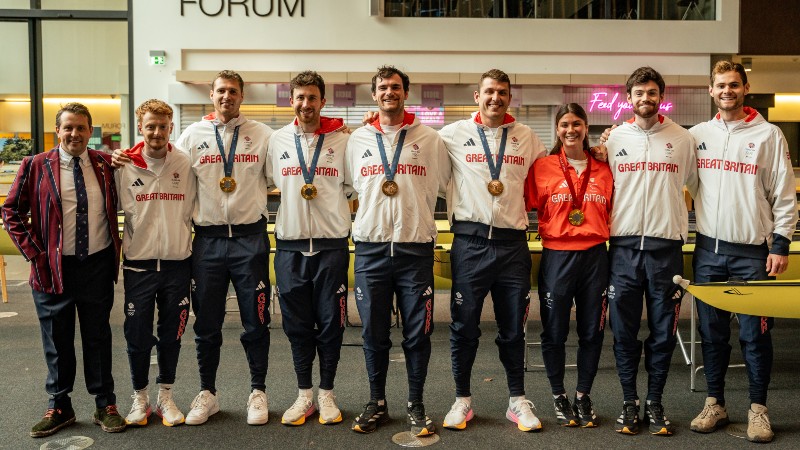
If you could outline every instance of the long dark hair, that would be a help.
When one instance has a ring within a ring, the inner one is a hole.
[[[583,150],[590,150],[590,144],[588,134],[588,117],[583,107],[576,103],[569,103],[562,106],[558,111],[555,118],[556,130],[558,129],[558,124],[561,118],[568,113],[572,113],[582,120],[583,120],[586,126],[586,135],[583,141]],[[549,154],[552,155],[558,154],[562,148],[562,141],[557,137],[553,148]]]

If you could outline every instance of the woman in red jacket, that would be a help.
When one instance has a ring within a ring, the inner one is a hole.
[[[526,181],[526,202],[529,209],[535,207],[538,212],[539,233],[542,239],[543,249],[538,284],[543,331],[541,335],[543,360],[552,390],[557,420],[561,426],[597,427],[599,423],[593,409],[589,394],[596,374],[603,341],[607,303],[608,267],[606,242],[609,237],[609,224],[613,187],[612,175],[607,163],[596,161],[589,153],[588,124],[586,112],[579,104],[571,103],[561,107],[556,116],[556,129],[558,138],[550,155],[535,162]],[[564,384],[565,362],[565,344],[569,331],[571,310],[574,302],[576,309],[576,318],[579,346],[577,353],[578,378],[574,403],[570,403]]]

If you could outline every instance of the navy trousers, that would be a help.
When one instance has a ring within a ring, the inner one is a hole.
[[[195,316],[194,330],[200,376],[201,389],[216,392],[215,382],[222,342],[222,327],[225,316],[225,306],[229,283],[233,284],[239,305],[240,317],[244,330],[240,336],[249,366],[252,389],[264,390],[268,364],[268,355],[270,343],[268,302],[269,282],[268,266],[269,256],[269,244],[267,235],[265,231],[253,234],[231,237],[217,237],[196,235],[193,244],[192,271],[192,305]]]
[[[453,241],[451,256],[453,282],[451,293],[451,359],[456,388],[456,396],[463,397],[471,396],[471,375],[481,335],[479,326],[481,313],[486,295],[491,293],[498,333],[495,342],[498,348],[499,358],[505,369],[510,396],[520,396],[525,394],[524,379],[524,354],[525,350],[524,329],[529,310],[531,282],[531,256],[526,241],[516,240],[491,240],[477,236],[455,234]]]
[[[541,336],[542,356],[553,395],[566,394],[564,383],[565,365],[565,345],[569,333],[571,309],[574,301],[576,309],[576,324],[578,337],[577,366],[578,375],[576,391],[589,394],[597,372],[603,341],[606,321],[608,277],[608,257],[605,242],[583,251],[568,251],[543,249],[540,269],[538,289],[540,302],[540,311],[543,329]]]
[[[323,250],[311,256],[304,256],[301,252],[295,251],[277,250],[274,263],[276,269],[276,281],[283,320],[283,328],[291,344],[294,367],[298,382],[298,389],[309,389],[313,387],[312,378],[312,368],[316,351],[319,355],[320,388],[329,390],[333,389],[340,353],[345,322],[349,260],[349,252],[347,248],[333,250]]]
[[[190,302],[191,260],[188,258],[181,261],[161,261],[161,271],[149,270],[140,271],[125,268],[124,273],[125,301],[124,311],[125,315],[124,329],[134,391],[148,387],[149,379],[150,356],[153,346],[157,349],[158,370],[157,383],[171,384],[175,382],[177,364],[180,352],[181,338],[187,325]],[[157,337],[153,335],[153,324],[156,306],[158,308]]]
[[[681,244],[654,250],[640,250],[611,244],[609,251],[610,271],[609,285],[607,293],[609,301],[609,318],[614,337],[614,352],[624,400],[631,401],[638,399],[636,382],[643,345],[645,356],[645,368],[649,376],[647,400],[660,402],[666,382],[672,356],[676,343],[677,324],[683,290],[671,280],[675,274],[683,274],[683,260]],[[646,304],[649,335],[643,344],[638,338],[643,309],[642,296]]]
[[[720,404],[725,404],[724,392],[726,372],[730,361],[731,347],[729,342],[731,333],[731,313],[708,305],[698,298],[697,305],[699,320],[699,329],[702,341],[703,360],[708,389],[708,396],[717,398]],[[774,318],[737,314],[739,323],[739,340],[749,379],[749,394],[751,403],[766,404],[773,360],[773,348],[770,329],[774,326]],[[711,282],[725,282],[732,278],[744,280],[769,280],[765,267],[766,261],[761,259],[722,255],[697,247],[693,258],[694,277],[696,283]]]
[[[64,288],[63,294],[50,294],[33,290],[32,293],[40,326],[45,358],[48,370],[45,388],[50,397],[49,408],[67,409],[72,407],[69,394],[73,389],[76,373],[76,355],[74,345],[76,310],[79,321],[83,355],[84,378],[88,392],[95,397],[96,408],[103,408],[116,402],[112,372],[112,335],[109,321],[114,295],[114,280],[117,264],[113,245],[101,251],[90,255],[83,262],[72,256],[62,256]]]
[[[396,296],[396,302],[403,324],[402,331],[403,337],[402,346],[405,355],[409,389],[408,401],[422,401],[424,388],[431,351],[430,336],[433,330],[433,256],[418,256],[414,255],[390,256],[375,254],[365,255],[357,253],[355,257],[355,291],[357,307],[363,326],[362,333],[366,366],[370,384],[371,399],[385,399],[385,388],[389,362],[389,352],[392,345],[390,337],[392,322],[393,297]]]

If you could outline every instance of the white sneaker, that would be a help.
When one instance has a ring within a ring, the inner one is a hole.
[[[200,425],[206,422],[210,416],[219,412],[219,408],[218,397],[219,393],[213,394],[208,390],[202,390],[195,398],[192,403],[191,408],[185,419],[185,423],[188,425]]]
[[[302,393],[301,392],[291,407],[287,409],[282,418],[281,422],[286,425],[297,426],[304,424],[307,417],[311,416],[316,410],[311,398]]]
[[[467,427],[467,422],[474,417],[474,413],[471,407],[471,397],[457,397],[449,412],[447,414],[444,420],[443,427],[451,429],[463,430]]]
[[[540,421],[533,412],[534,403],[524,397],[517,397],[516,401],[509,400],[509,406],[506,413],[506,418],[511,421],[517,424],[519,430],[524,431],[538,431],[542,429],[542,426]]]
[[[334,424],[342,421],[342,414],[336,403],[336,397],[332,391],[326,391],[320,390],[317,399],[319,411],[319,416],[318,421],[322,424]]]
[[[765,443],[771,442],[774,437],[774,433],[771,428],[767,407],[763,405],[752,403],[748,413],[748,418],[747,439],[752,442]]]
[[[156,407],[156,414],[162,418],[162,424],[166,426],[174,426],[179,425],[185,422],[185,418],[183,414],[176,405],[173,399],[171,385],[163,385],[159,390]]]
[[[132,426],[145,426],[152,411],[149,399],[148,388],[146,387],[138,391],[134,391],[134,393],[131,397],[133,401],[130,412],[125,419],[127,425]]]
[[[268,421],[268,402],[266,392],[254,388],[250,395],[247,404],[247,423],[250,425],[265,425]]]

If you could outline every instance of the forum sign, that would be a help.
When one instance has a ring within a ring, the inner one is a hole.
[[[186,12],[199,11],[206,16],[211,17],[225,16],[230,17],[250,17],[252,12],[253,16],[262,17],[266,17],[274,15],[278,17],[299,15],[299,17],[305,17],[304,0],[180,0],[181,6],[181,17],[185,16]]]

